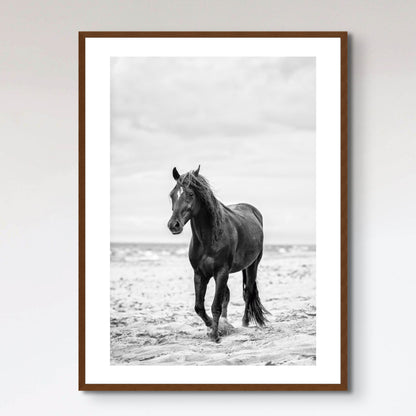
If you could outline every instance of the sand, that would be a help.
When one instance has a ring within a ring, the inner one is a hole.
[[[241,326],[244,307],[242,296],[242,273],[230,274],[229,283],[231,297],[228,312],[228,319],[221,322],[222,335],[220,343],[214,343],[207,337],[207,329],[200,318],[194,312],[193,272],[188,260],[186,247],[147,247],[131,246],[112,246],[111,275],[111,365],[315,365],[316,357],[315,250],[307,247],[275,247],[265,250],[258,272],[258,284],[261,301],[270,313],[268,326],[260,328],[252,324],[247,328]],[[212,278],[208,288],[206,300],[206,308],[209,312],[215,284]]]

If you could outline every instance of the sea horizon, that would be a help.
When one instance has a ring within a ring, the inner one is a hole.
[[[164,245],[175,246],[188,246],[190,242],[169,242],[159,241],[161,242],[151,241],[145,242],[139,241],[110,241],[110,245],[129,246],[127,245],[154,246],[160,246]],[[286,247],[291,246],[295,247],[301,246],[316,247],[316,243],[298,243],[287,242],[283,243],[265,243],[263,247]]]

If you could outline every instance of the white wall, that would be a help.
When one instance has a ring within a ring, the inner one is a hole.
[[[416,26],[414,22],[416,3],[411,1],[333,1],[288,0],[252,1],[225,0],[153,1],[36,1],[2,0],[0,16],[0,141],[1,200],[0,205],[0,310],[1,330],[0,353],[0,414],[88,415],[231,414],[245,415],[264,412],[287,415],[371,415],[412,414],[414,410],[414,296],[416,288],[414,267],[416,146],[415,132],[416,100]],[[77,30],[230,30],[348,30],[350,34],[350,312],[350,392],[346,393],[79,393],[77,389]]]

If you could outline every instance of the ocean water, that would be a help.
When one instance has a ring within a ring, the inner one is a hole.
[[[188,252],[188,244],[153,243],[110,243],[110,259],[112,263],[137,263],[144,262],[148,263],[164,261],[171,257],[186,256]],[[273,257],[277,255],[284,256],[298,256],[303,254],[311,254],[315,252],[315,245],[298,245],[281,244],[277,245],[264,245],[264,253]]]

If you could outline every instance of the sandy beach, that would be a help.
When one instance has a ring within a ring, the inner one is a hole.
[[[220,323],[224,333],[219,344],[211,342],[207,336],[207,329],[200,318],[194,312],[193,272],[187,257],[187,247],[175,245],[111,244],[111,365],[315,365],[316,355],[315,251],[314,247],[302,246],[266,246],[258,274],[258,284],[261,301],[270,313],[268,326],[261,328],[252,325],[246,329],[241,324],[244,307],[242,296],[242,273],[230,274],[229,283],[231,294],[227,321]],[[215,284],[213,278],[209,285],[206,298],[206,308],[209,312]]]

